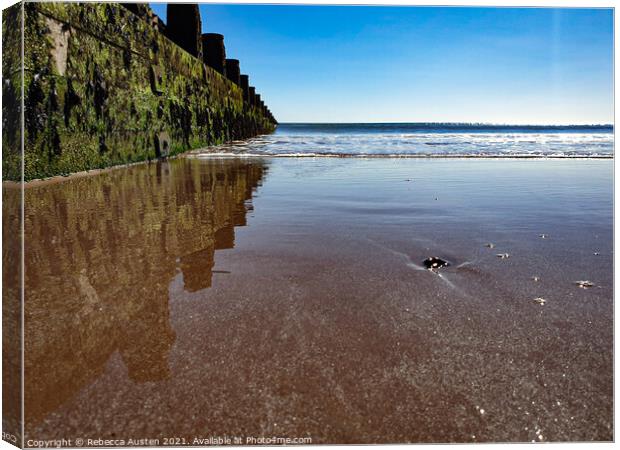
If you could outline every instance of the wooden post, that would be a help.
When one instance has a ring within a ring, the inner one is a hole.
[[[203,60],[206,65],[213,68],[221,74],[225,76],[225,66],[226,56],[224,42],[224,37],[222,34],[214,33],[206,33],[202,35],[202,42]]]
[[[200,12],[197,4],[190,4],[168,3],[167,8],[167,22],[166,31],[168,38],[197,58],[202,59],[202,50],[200,34],[201,32],[201,21]]]
[[[244,101],[248,102],[249,104],[249,76],[247,75],[240,75],[240,86],[243,90],[243,95]]]
[[[234,83],[240,86],[240,73],[239,60],[235,59],[226,59],[226,77]]]
[[[256,104],[256,100],[255,87],[251,86],[249,88],[249,103],[250,105],[254,105]]]

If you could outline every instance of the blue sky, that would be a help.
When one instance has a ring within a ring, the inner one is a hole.
[[[476,8],[338,6],[224,5],[202,4],[201,8],[203,31],[224,33],[227,56],[240,59],[242,73],[250,74],[250,83],[255,87],[280,122],[466,122],[551,124],[613,123],[613,14],[611,9]],[[166,3],[152,4],[153,9],[165,20]]]

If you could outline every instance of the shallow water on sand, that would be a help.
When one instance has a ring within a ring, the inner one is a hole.
[[[183,158],[163,163],[138,166],[26,189],[26,438],[159,438],[180,437],[187,441],[214,436],[312,438],[312,443],[356,443],[599,440],[612,440],[612,349],[613,345],[612,160],[466,160]],[[451,265],[435,273],[420,268],[428,256],[444,257]],[[596,286],[584,290],[573,282],[590,279]],[[547,300],[544,306],[532,301],[539,296]]]

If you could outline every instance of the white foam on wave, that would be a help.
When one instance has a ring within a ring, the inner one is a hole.
[[[225,155],[291,157],[495,157],[508,157],[521,158],[536,157],[559,158],[613,158],[613,133],[561,132],[538,132],[448,133],[441,133],[368,133],[336,134],[332,133],[276,134],[257,137],[248,141],[236,142],[193,152],[193,157],[216,157]]]

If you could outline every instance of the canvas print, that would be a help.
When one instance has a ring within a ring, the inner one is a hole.
[[[21,2],[2,10],[2,439],[20,448],[250,445],[613,442],[613,145],[613,8],[386,5],[287,5],[208,3]]]

